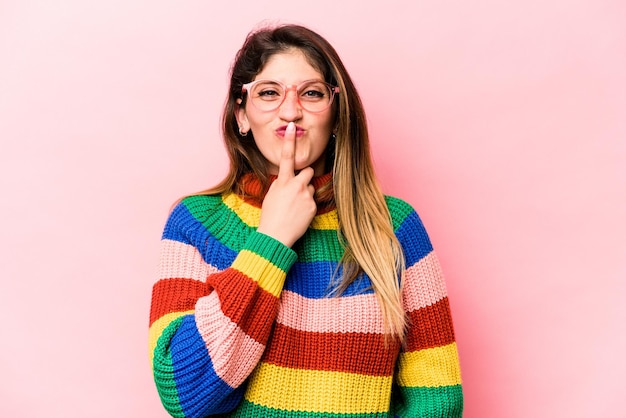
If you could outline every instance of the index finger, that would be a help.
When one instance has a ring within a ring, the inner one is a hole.
[[[294,173],[295,165],[295,144],[296,130],[294,122],[290,122],[286,128],[283,140],[283,145],[281,151],[281,157],[279,167],[278,177],[292,177],[296,174]]]

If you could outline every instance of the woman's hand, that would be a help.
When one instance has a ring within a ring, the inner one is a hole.
[[[305,233],[316,213],[317,208],[313,197],[315,188],[310,183],[314,173],[313,168],[309,167],[304,168],[296,175],[294,170],[295,164],[296,129],[294,123],[290,121],[285,132],[279,167],[278,177],[271,185],[264,199],[258,231],[274,238],[290,247]]]

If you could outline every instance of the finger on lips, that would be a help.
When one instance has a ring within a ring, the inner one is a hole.
[[[279,169],[279,177],[286,177],[284,176],[292,177],[294,176],[295,162],[295,136],[296,130],[294,122],[290,122],[287,126],[283,140],[281,159]]]

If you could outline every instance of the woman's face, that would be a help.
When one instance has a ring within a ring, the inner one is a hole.
[[[257,146],[269,164],[268,170],[269,174],[278,174],[278,168],[280,160],[285,128],[289,122],[294,122],[296,126],[295,170],[300,170],[306,167],[312,167],[316,175],[324,174],[325,166],[325,153],[333,127],[333,106],[319,113],[312,113],[300,107],[295,90],[289,90],[284,101],[277,110],[269,111],[260,111],[247,99],[245,106],[238,106],[236,113],[237,119],[242,132],[251,131]],[[324,81],[322,74],[309,64],[301,50],[294,49],[289,51],[276,54],[269,58],[261,72],[256,76],[254,80],[267,79],[276,80],[287,86],[298,85],[304,81],[316,79]]]

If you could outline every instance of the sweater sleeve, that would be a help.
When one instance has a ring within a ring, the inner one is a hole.
[[[227,266],[212,265],[206,262],[203,253],[209,251],[228,253],[227,249],[208,233],[201,223],[191,217],[183,204],[179,204],[170,215],[162,238],[158,280],[153,287],[150,315],[149,352],[155,383],[164,407],[174,417],[202,417],[231,411],[238,405],[243,395],[243,384],[262,356],[273,323],[277,314],[279,298],[287,272],[296,260],[296,254],[288,247],[270,237],[255,231],[250,232],[242,247]],[[199,243],[214,242],[199,252]]]
[[[409,322],[409,326],[406,343],[400,353],[395,378],[396,391],[394,395],[393,408],[396,417],[410,418],[453,418],[462,417],[463,407],[460,367],[447,292],[441,268],[428,236],[416,212],[404,203],[405,216],[397,223],[396,233],[404,250],[407,267],[403,279],[403,303]]]

